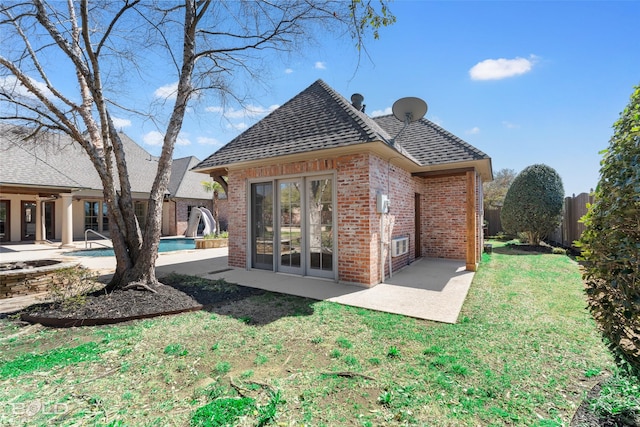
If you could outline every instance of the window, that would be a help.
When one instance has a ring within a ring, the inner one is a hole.
[[[99,209],[100,202],[94,201],[85,201],[85,230],[90,229],[95,231],[99,231],[99,225],[98,221]]]
[[[146,228],[147,203],[148,202],[137,201],[135,202],[134,203],[134,212],[138,220],[139,225],[142,231]]]
[[[109,231],[109,223],[108,212],[108,208],[107,204],[103,202],[102,205],[102,231]]]

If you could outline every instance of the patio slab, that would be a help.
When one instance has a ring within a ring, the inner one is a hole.
[[[464,271],[465,260],[450,260],[423,258],[395,273],[383,283],[370,288],[338,283],[329,280],[256,270],[250,270],[227,267],[227,247],[215,249],[189,250],[176,252],[160,253],[156,263],[156,272],[159,277],[171,273],[192,275],[213,279],[223,278],[228,282],[271,291],[397,314],[446,323],[456,323],[458,317],[474,276],[474,272]],[[68,259],[69,251],[49,246],[48,245],[1,245],[0,250],[0,262],[16,261],[47,258]],[[73,257],[86,267],[105,275],[112,274],[115,269],[115,257]],[[0,313],[11,312],[33,303],[42,302],[42,294],[37,297],[0,300]]]

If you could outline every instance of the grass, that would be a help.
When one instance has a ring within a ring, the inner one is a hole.
[[[14,336],[0,341],[0,372],[8,372],[0,380],[0,425],[127,426],[176,425],[303,425],[324,426],[427,425],[450,426],[566,426],[589,389],[612,373],[613,363],[586,308],[578,266],[565,255],[522,253],[494,241],[494,253],[484,256],[457,324],[443,324],[335,304],[266,293],[218,309],[138,321],[116,326],[74,328],[69,330],[37,329],[16,335],[21,326],[10,319],[0,320],[0,336]],[[267,306],[286,313],[261,323],[258,314]],[[70,357],[53,357],[70,351]]]

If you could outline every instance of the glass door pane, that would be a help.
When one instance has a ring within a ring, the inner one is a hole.
[[[334,278],[334,238],[333,215],[334,211],[333,204],[333,181],[331,177],[307,179],[307,206],[308,236],[308,252],[307,256],[308,264],[308,269],[307,274],[315,276]]]
[[[251,264],[253,268],[273,270],[274,242],[273,215],[273,183],[269,182],[265,183],[251,184],[251,240],[252,260]]]
[[[0,201],[0,241],[9,241],[10,237],[9,235],[10,225],[9,219],[10,205],[10,201]]]
[[[55,211],[55,206],[53,202],[45,202],[44,204],[45,226],[45,230],[46,236],[44,237],[48,240],[53,240],[55,237],[55,229],[54,231],[55,217],[54,215]]]
[[[279,188],[279,236],[275,237],[280,241],[279,249],[280,253],[279,260],[279,271],[297,274],[302,274],[301,266],[302,244],[301,229],[302,225],[301,220],[301,180],[294,181],[280,181],[278,186]]]
[[[21,240],[35,240],[36,222],[37,221],[36,214],[36,202],[22,202],[22,236]]]

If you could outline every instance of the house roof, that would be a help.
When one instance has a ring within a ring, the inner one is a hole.
[[[349,102],[320,79],[228,143],[196,166],[196,169],[207,169],[239,162],[346,146],[390,139],[389,135],[365,114],[355,109]]]
[[[426,119],[412,123],[400,134],[404,124],[393,116],[371,118],[351,105],[346,99],[321,80],[317,81],[197,165],[194,169],[202,172],[222,169],[234,164],[316,151],[379,142],[402,154],[412,165],[412,172],[448,169],[481,163],[485,178],[491,179],[490,157],[461,139]]]
[[[476,160],[489,159],[489,156],[441,127],[424,118],[412,123],[403,131],[404,123],[400,121],[393,115],[389,115],[372,118],[391,135],[399,135],[394,142],[398,144],[413,156],[419,164],[423,166],[472,161]]]
[[[84,149],[64,134],[43,132],[37,141],[24,141],[24,128],[4,125],[0,127],[0,155],[2,159],[2,167],[0,167],[0,185],[4,186],[57,189],[61,191],[94,190],[102,190],[102,184],[98,174]],[[120,137],[124,145],[131,189],[135,193],[147,193],[151,190],[158,166],[155,158],[126,135],[121,133]],[[181,192],[185,197],[206,199],[210,198],[200,186],[193,195],[188,192],[194,187],[188,183]],[[189,181],[202,180],[202,175],[191,172],[183,172],[180,177]],[[194,158],[189,165],[197,164],[198,160]],[[178,179],[176,188],[183,187]]]
[[[183,198],[206,199],[210,199],[214,196],[205,190],[201,183],[207,179],[201,174],[190,171],[201,161],[194,156],[184,157],[185,158],[174,159],[172,165],[172,171],[168,188],[171,198]]]

